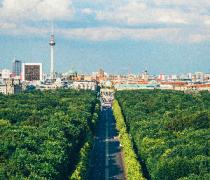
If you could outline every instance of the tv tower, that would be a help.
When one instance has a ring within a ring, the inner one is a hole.
[[[51,80],[55,79],[55,75],[54,64],[55,59],[54,56],[54,48],[56,43],[55,42],[54,30],[54,26],[52,22],[51,29],[51,33],[50,40],[49,44],[51,49],[51,59],[50,74],[50,78]]]

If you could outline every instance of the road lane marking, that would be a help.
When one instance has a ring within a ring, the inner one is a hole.
[[[109,178],[109,146],[108,142],[109,144],[108,138],[109,134],[108,129],[108,114],[106,110],[106,117],[105,115],[106,125],[106,143],[105,141],[106,145],[105,150],[105,157],[106,155],[105,159],[106,157],[105,164],[105,180],[108,180]]]

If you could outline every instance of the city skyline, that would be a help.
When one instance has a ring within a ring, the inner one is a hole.
[[[55,32],[57,44],[55,49],[56,71],[61,72],[65,72],[72,69],[85,73],[96,71],[101,68],[110,73],[120,74],[125,73],[140,73],[146,69],[152,74],[174,74],[201,71],[208,73],[210,65],[210,15],[208,10],[210,9],[210,3],[207,1],[198,2],[194,0],[182,2],[183,1],[174,1],[166,2],[161,0],[147,1],[138,1],[134,0],[124,1],[112,1],[111,3],[101,0],[96,2],[80,0],[63,0],[59,1],[55,0],[51,1],[47,0],[42,1],[38,0],[31,2],[24,0],[17,2],[13,0],[0,0],[0,15],[1,19],[0,24],[0,53],[0,68],[7,68],[11,69],[11,63],[14,56],[25,62],[41,62],[45,72],[49,72],[50,66],[50,49],[48,44],[50,32],[50,24],[53,19],[55,26]],[[44,10],[49,7],[48,11]]]

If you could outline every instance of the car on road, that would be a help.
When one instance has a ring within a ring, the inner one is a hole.
[[[112,107],[112,103],[108,102],[103,102],[102,105],[102,107],[111,108]]]

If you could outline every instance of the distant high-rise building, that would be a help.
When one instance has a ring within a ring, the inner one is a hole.
[[[100,75],[98,76],[103,78],[105,75],[105,73],[103,69],[99,69],[98,75]]]
[[[20,76],[21,75],[21,71],[22,65],[21,61],[19,60],[14,59],[12,66],[12,72],[13,76]]]
[[[188,79],[192,79],[192,73],[187,73]]]
[[[42,79],[42,63],[23,63],[22,66],[22,80],[25,81],[41,81]]]
[[[142,74],[141,76],[143,80],[147,82],[149,79],[149,74],[147,70],[145,70]]]

